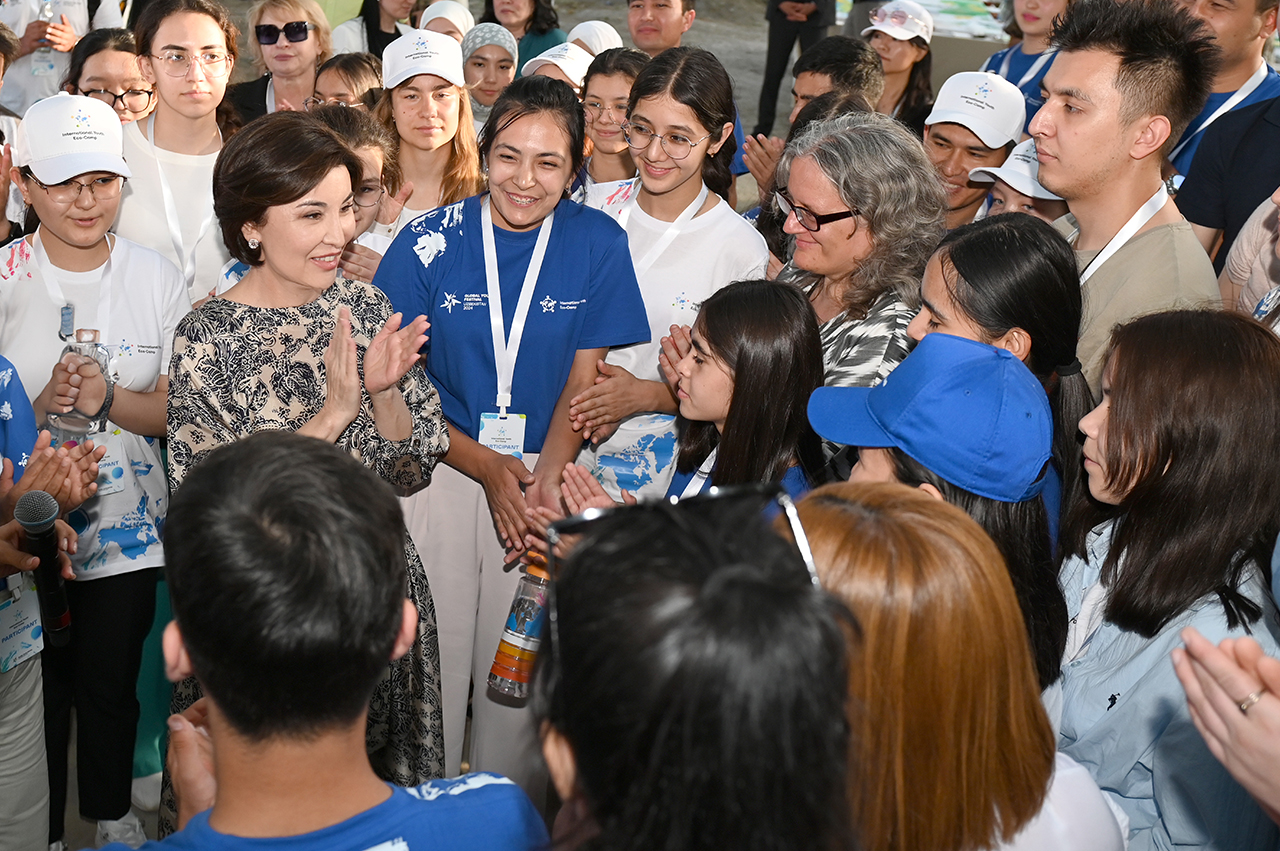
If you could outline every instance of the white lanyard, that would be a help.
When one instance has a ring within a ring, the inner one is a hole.
[[[1268,64],[1264,61],[1246,83],[1229,98],[1213,113],[1191,133],[1177,145],[1169,157],[1170,161],[1176,158],[1189,143],[1220,117],[1233,109],[1261,85],[1267,75],[1268,69]]]
[[[714,469],[718,451],[718,445],[711,452],[697,470],[681,494],[681,498],[693,496],[701,492]]]
[[[154,126],[155,114],[148,119],[147,137],[155,163],[160,184],[166,221],[169,228],[171,241],[177,257],[180,262],[185,284],[189,289],[195,278],[196,254],[197,247],[212,225],[215,217],[213,205],[211,182],[207,214],[202,221],[189,251],[184,246],[176,203],[172,190],[159,157],[154,140]]]
[[[1162,182],[1155,194],[1136,211],[1128,221],[1090,262],[1080,274],[1081,285],[1099,268],[1117,252],[1144,226],[1162,209],[1168,199],[1165,187]],[[1073,245],[1079,234],[1079,227],[1072,234],[1069,240]]]
[[[50,300],[62,311],[70,306],[64,295],[56,275],[57,269],[48,258],[40,240],[39,229],[32,235],[33,260],[44,283]],[[108,258],[104,264],[99,284],[99,300],[97,322],[100,343],[107,344],[111,343],[109,331],[112,295],[111,290],[111,256],[113,247],[108,236]],[[71,331],[74,336],[74,326]]]
[[[1050,48],[1041,53],[1038,58],[1016,84],[1019,89],[1030,81],[1056,53],[1056,48]],[[1009,49],[1001,65],[998,75],[1003,78],[1008,79],[1008,74],[1012,57],[1015,51],[1021,50],[1016,46]]]
[[[543,220],[518,299],[511,329],[504,345],[504,320],[490,200],[486,197],[482,203],[482,233],[488,301],[497,383],[496,403],[502,416],[506,416],[511,399],[515,365],[528,314],[551,233],[554,211]]]
[[[266,89],[266,110],[267,114],[272,114],[276,112],[276,106],[274,84],[273,78],[269,77]]]
[[[692,219],[705,203],[709,193],[708,187],[703,183],[697,197],[666,229],[659,239],[640,260],[634,262],[634,270],[637,278],[641,278],[676,238],[687,223]],[[638,192],[627,201],[618,217],[619,223],[625,230],[633,205],[638,206]]]

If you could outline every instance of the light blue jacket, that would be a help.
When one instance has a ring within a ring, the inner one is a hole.
[[[1203,598],[1149,639],[1102,620],[1074,661],[1063,660],[1063,715],[1058,748],[1086,767],[1102,789],[1130,818],[1130,851],[1153,849],[1214,849],[1218,851],[1273,851],[1280,846],[1280,832],[1255,802],[1212,755],[1191,721],[1184,692],[1169,660],[1171,649],[1181,646],[1179,631],[1190,624],[1215,644],[1225,638],[1252,635],[1268,655],[1280,655],[1280,617],[1259,572],[1252,572],[1240,591],[1264,609],[1263,618],[1248,627],[1228,629],[1223,609],[1216,594]],[[1064,563],[1061,578],[1071,620],[1078,619],[1086,591],[1098,581],[1111,539],[1112,527],[1107,523],[1091,532],[1087,543],[1088,561],[1073,557]]]

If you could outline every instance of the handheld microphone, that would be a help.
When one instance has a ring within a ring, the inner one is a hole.
[[[71,618],[59,558],[59,550],[55,522],[59,514],[59,507],[54,497],[43,491],[35,490],[20,496],[13,515],[26,532],[24,551],[39,558],[39,566],[34,570],[43,631],[47,642],[54,647],[63,647],[69,643]]]

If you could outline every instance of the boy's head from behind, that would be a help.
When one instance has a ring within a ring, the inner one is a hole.
[[[406,585],[405,532],[398,500],[378,477],[334,445],[285,432],[264,432],[217,449],[193,468],[171,500],[164,538],[166,568],[176,624],[192,670],[232,727],[246,738],[305,737],[358,721],[397,644],[404,616]],[[168,655],[173,636],[166,635]]]

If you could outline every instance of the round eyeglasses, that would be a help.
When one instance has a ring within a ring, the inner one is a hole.
[[[637,150],[647,150],[655,137],[659,140],[660,147],[671,159],[682,160],[688,157],[694,147],[710,137],[710,133],[696,140],[692,140],[678,133],[658,134],[647,127],[628,122],[622,125],[624,136],[629,146]]]
[[[87,182],[71,179],[55,184],[45,184],[33,175],[30,175],[31,179],[44,190],[53,202],[63,205],[70,205],[75,203],[86,188],[94,199],[104,201],[112,200],[119,197],[126,178],[120,175],[112,175],[95,178]]]
[[[594,100],[588,100],[583,102],[585,116],[588,122],[592,122],[598,120],[606,114],[619,124],[625,123],[626,105],[616,106],[610,106]]]
[[[855,218],[861,214],[857,209],[827,214],[817,214],[803,207],[797,205],[786,196],[781,189],[774,193],[775,202],[784,216],[795,215],[797,222],[807,231],[816,232],[825,224],[849,218]]]
[[[79,94],[99,100],[114,108],[118,105],[123,105],[124,110],[131,113],[137,113],[144,112],[150,105],[154,96],[154,92],[150,90],[129,90],[119,93],[115,93],[102,89],[94,89],[86,90],[78,89]]]
[[[159,65],[167,76],[176,77],[183,77],[187,75],[193,62],[199,65],[207,76],[220,77],[227,75],[230,71],[232,59],[228,53],[207,52],[193,55],[175,51],[167,51],[159,55],[150,55],[153,59],[158,60]]]
[[[366,104],[358,101],[353,103],[349,103],[336,98],[323,99],[314,95],[303,100],[304,111],[312,111],[324,106],[332,106],[357,109],[367,109]]]

